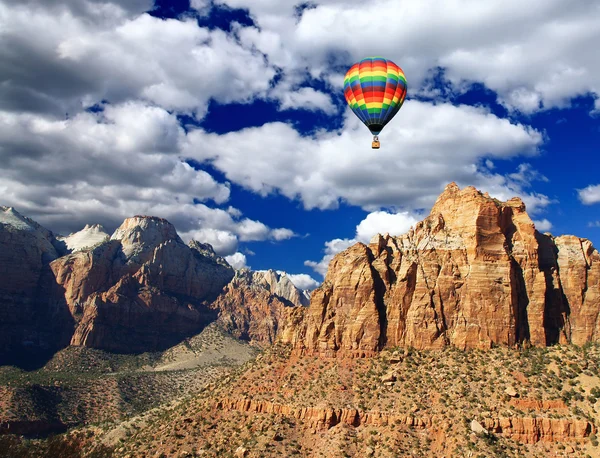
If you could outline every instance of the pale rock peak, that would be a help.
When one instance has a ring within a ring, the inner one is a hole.
[[[21,230],[34,231],[38,230],[42,227],[29,218],[22,215],[16,210],[12,207],[0,206],[0,223],[12,226],[17,229]]]
[[[65,237],[60,236],[56,238],[65,244],[67,248],[70,252],[74,252],[93,247],[94,245],[108,240],[110,236],[101,225],[98,224],[94,225],[87,225],[80,231],[73,233]]]
[[[127,219],[115,231],[110,238],[110,240],[117,240],[121,242],[123,248],[123,252],[126,256],[143,251],[144,249],[157,246],[168,241],[184,244],[178,235],[174,226],[166,220],[158,217],[138,215]]]
[[[27,244],[36,246],[44,255],[44,259],[49,260],[58,258],[58,254],[54,245],[55,239],[53,233],[28,217],[22,215],[12,207],[0,206],[0,231],[3,227],[8,225],[7,232],[15,231],[19,234],[26,235],[29,240]]]

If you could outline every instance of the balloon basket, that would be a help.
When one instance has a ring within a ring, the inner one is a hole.
[[[372,149],[378,149],[380,148],[380,144],[378,136],[374,136],[372,143]]]

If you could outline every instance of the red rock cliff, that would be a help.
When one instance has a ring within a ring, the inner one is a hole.
[[[281,334],[284,342],[292,343],[297,352],[364,356],[386,347],[409,346],[421,349],[431,349],[451,345],[461,348],[489,348],[494,344],[511,345],[528,341],[537,346],[558,342],[580,344],[600,340],[600,256],[589,241],[571,236],[553,237],[537,232],[520,199],[514,198],[504,203],[483,194],[471,186],[461,190],[452,182],[437,200],[429,216],[401,237],[375,236],[369,246],[359,243],[339,254],[331,261],[324,283],[312,294],[311,303],[303,318],[294,314]]]

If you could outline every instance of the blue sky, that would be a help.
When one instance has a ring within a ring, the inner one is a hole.
[[[112,232],[125,217],[146,213],[170,219],[185,240],[193,238],[210,243],[236,266],[283,270],[295,275],[299,286],[310,287],[321,281],[330,256],[357,241],[367,241],[376,232],[403,233],[426,214],[447,183],[470,184],[501,199],[522,196],[539,230],[582,236],[600,244],[600,180],[597,155],[600,142],[600,66],[596,45],[600,40],[600,3],[586,0],[399,1],[325,0],[299,3],[269,0],[0,0],[0,204],[12,206],[58,233],[74,232],[88,223],[100,223]],[[370,55],[383,55],[402,67],[408,79],[408,97],[403,108],[381,134],[382,149],[370,150],[370,133],[346,107],[342,92],[343,75],[352,63]]]

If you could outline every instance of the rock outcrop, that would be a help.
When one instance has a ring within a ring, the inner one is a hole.
[[[169,222],[160,218],[137,216],[126,220],[105,243],[101,243],[90,250],[79,251],[55,260],[50,265],[62,294],[77,324],[70,343],[120,352],[140,352],[162,349],[172,345],[184,337],[200,331],[202,327],[215,319],[216,315],[204,302],[213,300],[234,275],[233,269],[214,254],[208,246],[195,242],[185,245]]]
[[[311,428],[327,429],[341,423],[351,426],[367,425],[377,427],[392,425],[396,427],[403,425],[415,428],[430,429],[447,427],[442,417],[433,416],[392,413],[375,411],[363,411],[351,408],[313,407],[303,407],[286,405],[262,400],[225,398],[215,404],[215,409],[232,410],[268,414],[274,414],[294,418],[301,421]],[[596,432],[596,427],[590,422],[586,420],[560,419],[540,417],[498,417],[483,419],[483,425],[475,422],[481,428],[514,440],[531,444],[539,442],[565,442],[584,439]]]
[[[513,345],[525,342],[540,346],[561,342],[579,344],[600,340],[600,255],[588,240],[570,236],[554,237],[537,232],[521,200],[514,198],[504,203],[483,194],[471,186],[461,190],[452,182],[437,200],[428,217],[402,236],[377,235],[369,245],[358,243],[333,258],[324,282],[312,295],[311,303],[304,316],[292,315],[282,334],[282,340],[293,345],[296,352],[335,355],[367,356],[384,348],[398,346],[431,349],[452,345],[461,348],[489,348],[493,345]]]
[[[271,270],[265,271],[252,271],[247,268],[236,271],[234,278],[225,288],[223,292],[211,306],[219,312],[219,321],[224,328],[235,336],[260,346],[272,344],[275,340],[282,322],[287,322],[289,315],[295,307],[300,307],[307,305],[308,299],[303,291],[298,289],[287,276]]]

